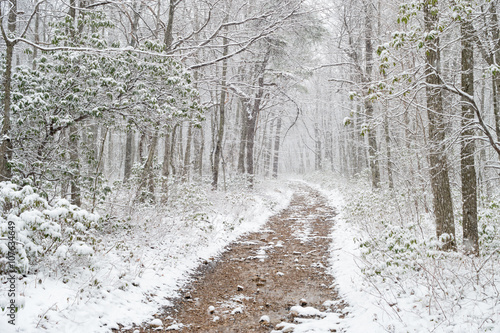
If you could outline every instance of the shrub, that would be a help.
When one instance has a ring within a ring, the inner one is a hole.
[[[87,257],[93,254],[98,243],[96,229],[99,223],[100,217],[76,206],[71,204],[66,199],[59,199],[51,204],[32,187],[28,185],[21,187],[9,182],[0,182],[0,204],[2,208],[0,215],[0,253],[2,257],[0,264],[0,274],[4,274],[9,269],[7,255],[9,251],[8,242],[9,238],[9,222],[14,223],[15,238],[16,242],[15,249],[15,269],[19,273],[27,273],[30,267],[39,263],[43,258],[50,262],[59,263],[71,257]]]

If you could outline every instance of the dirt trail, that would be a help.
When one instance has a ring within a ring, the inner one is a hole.
[[[342,312],[344,304],[336,293],[332,276],[327,274],[325,270],[329,256],[330,240],[328,236],[334,220],[335,211],[327,205],[326,200],[316,191],[304,185],[298,185],[289,207],[271,218],[260,232],[248,234],[233,244],[216,260],[204,263],[193,277],[192,282],[181,291],[181,297],[174,300],[172,306],[165,308],[165,312],[156,316],[163,321],[163,331],[177,329],[183,332],[266,332],[279,329],[282,322],[293,323],[297,314],[290,311],[291,307],[298,305],[315,308],[324,312]],[[159,332],[146,323],[141,327],[134,328],[128,332]],[[288,326],[281,325],[282,332],[294,330]],[[268,316],[270,321],[260,320],[263,316]]]

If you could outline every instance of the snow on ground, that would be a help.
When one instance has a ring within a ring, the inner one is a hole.
[[[414,202],[404,195],[397,198],[392,194],[382,192],[374,193],[366,187],[317,174],[309,180],[309,184],[322,192],[339,211],[332,233],[331,270],[340,294],[349,305],[347,316],[337,325],[334,318],[330,323],[331,328],[350,333],[375,332],[419,332],[454,333],[500,332],[500,290],[496,287],[500,284],[498,240],[498,204],[494,200],[489,207],[482,207],[480,212],[486,227],[480,225],[480,236],[483,252],[480,257],[470,257],[460,252],[442,252],[437,249],[432,218],[426,214],[417,219],[410,211]],[[317,327],[308,332],[328,332]],[[461,226],[457,223],[457,235],[461,234]],[[320,322],[328,322],[327,317]]]
[[[478,258],[465,256],[461,253],[444,253],[436,250],[432,220],[423,215],[416,226],[405,202],[382,192],[374,193],[352,183],[347,186],[322,174],[309,179],[307,183],[323,193],[338,213],[331,234],[332,240],[330,270],[341,297],[348,303],[343,319],[338,313],[298,307],[293,308],[297,313],[294,323],[281,323],[281,332],[327,332],[334,329],[340,332],[358,333],[371,332],[428,332],[445,333],[500,332],[500,285],[498,240],[498,205],[483,209],[481,216],[490,223],[479,231],[485,253]],[[18,282],[19,298],[24,305],[17,317],[16,332],[107,332],[121,324],[129,326],[133,323],[153,322],[153,316],[188,278],[188,274],[203,260],[210,262],[224,247],[243,233],[258,230],[268,217],[288,205],[292,192],[284,183],[266,182],[252,192],[241,191],[211,192],[190,199],[194,205],[181,204],[182,209],[158,211],[144,210],[121,212],[130,215],[130,223],[115,228],[104,241],[106,250],[96,253],[91,261],[81,260],[70,273],[57,271],[51,274],[45,269]],[[0,332],[13,332],[4,313],[0,313]],[[0,284],[0,305],[6,306],[6,284]],[[302,230],[303,236],[308,236],[307,230]],[[334,300],[325,303],[334,305]]]
[[[168,304],[167,298],[175,296],[179,286],[186,282],[189,273],[205,260],[209,262],[228,244],[244,233],[255,231],[272,215],[288,205],[293,191],[282,182],[266,181],[266,184],[257,184],[254,191],[231,189],[227,192],[195,191],[185,192],[181,197],[193,194],[192,204],[179,204],[183,209],[156,211],[148,208],[131,212],[124,206],[118,216],[130,215],[130,223],[113,225],[112,230],[104,239],[104,250],[96,253],[89,262],[82,261],[70,272],[49,273],[49,269],[40,269],[39,273],[27,277],[17,283],[18,295],[25,304],[16,317],[16,326],[8,325],[6,312],[0,312],[0,332],[56,332],[60,333],[107,332],[121,324],[127,326],[153,320],[152,316],[163,306]],[[0,284],[0,305],[7,304],[7,284]]]
[[[335,219],[335,224],[331,233],[332,239],[330,265],[330,272],[334,276],[340,296],[350,305],[344,310],[349,313],[342,321],[341,328],[348,332],[355,333],[371,332],[372,333],[386,332],[378,321],[384,321],[385,314],[378,304],[379,300],[374,296],[367,292],[366,283],[362,275],[360,265],[362,265],[361,254],[358,244],[354,241],[359,235],[360,230],[355,229],[345,221],[342,211],[345,204],[344,198],[340,191],[336,188],[326,189],[314,184],[308,184],[324,194],[331,205],[336,208],[338,214]]]

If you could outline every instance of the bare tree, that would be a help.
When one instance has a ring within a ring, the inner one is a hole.
[[[463,234],[465,251],[469,253],[479,254],[477,210],[477,188],[475,162],[474,128],[473,126],[475,115],[474,111],[468,100],[462,97],[462,130],[461,153],[462,214],[463,218]],[[471,24],[468,18],[464,18],[461,27],[461,65],[462,69],[461,80],[461,87],[464,92],[470,96],[474,96],[474,51],[472,45],[472,33]]]
[[[439,37],[437,36],[427,42],[426,49],[426,67],[425,71],[426,77],[427,115],[429,122],[429,140],[430,144],[429,151],[430,172],[434,211],[436,222],[436,232],[439,239],[446,234],[444,249],[455,249],[456,245],[455,240],[455,230],[452,199],[449,180],[448,167],[445,144],[445,125],[443,105],[442,90],[439,86],[440,82],[439,73],[440,52],[439,45]],[[429,0],[424,3],[424,14],[425,30],[428,34],[434,32],[438,23],[438,16],[434,9],[438,4],[436,0]]]

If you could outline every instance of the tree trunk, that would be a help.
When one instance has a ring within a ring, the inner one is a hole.
[[[115,153],[113,148],[114,140],[114,134],[112,129],[109,129],[108,141],[106,161],[106,169],[107,167],[106,173],[107,173],[106,177],[112,180],[117,180],[113,177],[114,175],[113,168],[115,167],[114,162],[119,159],[119,157],[115,157]]]
[[[128,181],[131,175],[132,168],[134,159],[134,149],[133,151],[134,143],[134,132],[132,129],[128,129],[126,133],[125,157],[124,170],[124,182]]]
[[[322,146],[321,137],[318,124],[316,123],[314,128],[315,136],[315,171],[322,170]]]
[[[274,150],[273,167],[273,172],[272,176],[276,179],[278,177],[279,163],[280,140],[282,122],[281,117],[278,116],[277,120],[275,138]]]
[[[171,139],[171,143],[169,151],[170,152],[169,159],[169,164],[171,172],[171,173],[174,177],[176,174],[176,170],[174,162],[175,148],[176,140],[176,136],[177,128],[181,125],[177,124],[173,127],[173,129]]]
[[[326,132],[326,146],[327,144],[326,150],[326,154],[325,158],[330,162],[330,167],[331,171],[335,171],[334,160],[334,142],[332,130],[331,130],[333,126],[333,122],[331,116],[329,118],[328,124],[327,122],[328,129]]]
[[[496,75],[492,77],[492,83],[493,105],[494,116],[495,128],[495,132],[497,137],[497,141],[500,141],[500,98],[498,95],[500,91],[500,74],[496,74]]]
[[[440,66],[439,38],[428,41],[426,48],[426,83],[427,113],[429,122],[428,131],[430,146],[429,158],[431,183],[437,237],[441,240],[443,235],[448,235],[443,239],[445,242],[443,249],[448,250],[456,249],[454,219],[450,185],[449,180],[447,159],[444,142],[445,142],[445,127],[443,111],[442,89],[436,86],[441,83],[438,74]],[[424,17],[426,32],[430,32],[437,28],[438,21],[437,14],[433,13],[433,8],[438,5],[436,0],[428,0],[424,6]]]
[[[40,42],[40,30],[39,32],[40,19],[38,7],[36,9],[35,19],[34,36],[34,41],[37,46]],[[38,55],[38,49],[37,47],[33,47],[33,60],[37,59]],[[34,60],[32,66],[33,70],[37,69],[36,68],[36,64]]]
[[[70,126],[69,135],[70,159],[74,170],[74,172],[72,176],[70,189],[71,191],[71,200],[74,205],[81,206],[81,191],[79,185],[80,171],[80,167],[78,147],[78,135],[76,127],[74,126]]]
[[[368,152],[366,148],[365,137],[359,134],[364,130],[362,127],[365,122],[366,118],[366,114],[363,114],[361,104],[357,104],[356,109],[357,109],[355,118],[356,130],[353,134],[353,138],[356,151],[355,154],[355,161],[353,158],[353,162],[355,165],[355,169],[354,175],[359,174],[366,168],[370,166],[367,159],[367,154]]]
[[[61,184],[61,198],[67,198],[69,189],[69,185],[70,183],[68,179],[64,178]],[[62,143],[65,147],[66,152],[69,152],[70,148],[69,140],[67,135],[68,129],[62,129],[60,133],[61,137],[63,138],[63,142]]]
[[[250,188],[254,187],[253,186],[254,178],[254,164],[253,166],[254,160],[253,155],[255,135],[256,125],[256,117],[248,118],[247,128],[246,149],[246,170],[248,178]]]
[[[164,152],[162,170],[162,176],[167,178],[170,174],[170,154],[171,156],[170,147],[170,134],[167,132],[165,135],[164,148]]]
[[[473,139],[474,135],[474,111],[468,100],[462,99],[462,120],[461,163],[462,217],[463,215],[463,235],[464,249],[466,253],[479,254],[477,215],[477,191],[475,161],[475,147]],[[461,80],[461,84],[462,90],[471,96],[474,96],[474,56],[473,47],[471,41],[470,21],[464,21],[461,25],[461,35],[462,54],[461,65],[462,69]]]
[[[145,163],[140,182],[137,195],[135,200],[143,203],[147,201],[154,202],[155,198],[154,192],[155,192],[153,167],[154,157],[156,150],[158,139],[158,132],[154,132],[151,143],[148,151],[148,155]],[[143,188],[147,187],[147,192],[143,192]]]
[[[124,173],[124,182],[128,181],[131,175],[132,167],[134,163],[134,132],[131,128],[132,124],[129,120],[127,126],[131,126],[127,129],[126,136],[125,154]],[[128,42],[131,47],[133,48],[137,46],[137,33],[139,22],[140,17],[139,13],[137,9],[137,3],[133,4],[134,12],[133,19],[131,23],[131,33],[130,31],[131,38]],[[139,160],[142,164],[142,146],[141,148],[142,140],[142,135],[139,145]]]
[[[246,141],[248,133],[247,134],[248,122],[248,109],[246,103],[242,102],[241,101],[242,106],[241,119],[241,129],[238,160],[238,165],[237,169],[240,174],[244,174],[245,172],[245,157]]]
[[[203,173],[203,166],[204,144],[204,134],[203,127],[200,127],[197,135],[196,135],[195,146],[196,155],[195,162],[195,169],[197,173],[199,178],[202,179]]]
[[[134,11],[133,18],[131,24],[130,38],[129,45],[133,48],[137,47],[138,45],[138,38],[137,33],[139,25],[140,15],[140,14],[142,7],[142,3],[137,9],[138,5],[138,2],[134,2],[133,5],[133,13]]]
[[[88,144],[88,149],[90,148],[91,157],[94,162],[94,164],[98,157],[99,135],[99,129],[100,127],[95,119],[89,121],[90,125],[90,134],[89,132],[87,136]]]
[[[365,96],[365,109],[366,119],[370,126],[368,132],[368,154],[371,173],[372,187],[375,188],[380,188],[380,173],[378,160],[377,156],[378,152],[376,137],[376,130],[373,121],[373,104],[371,100],[368,96]],[[371,18],[372,12],[370,9],[372,5],[372,2],[368,2],[364,5],[365,11],[365,59],[366,63],[365,72],[365,79],[368,85],[371,81],[373,62],[372,28]]]
[[[140,134],[140,137],[138,146],[139,158],[138,162],[142,165],[144,163],[145,157],[145,146],[147,143],[147,136],[144,132]]]
[[[169,5],[168,20],[167,25],[165,30],[164,43],[168,50],[170,48],[173,41],[173,25],[175,10],[175,0],[170,0]]]
[[[270,50],[268,50],[265,55],[264,59],[260,65],[260,69],[256,72],[259,73],[257,83],[257,92],[254,99],[254,103],[251,114],[247,115],[249,116],[247,124],[247,144],[246,148],[247,156],[247,166],[246,171],[248,176],[249,186],[251,188],[253,188],[254,178],[255,177],[254,170],[254,148],[257,119],[259,115],[261,107],[262,98],[264,93],[264,76],[270,54]]]
[[[348,156],[346,153],[345,148],[347,135],[344,133],[342,129],[340,131],[338,128],[338,133],[337,133],[339,145],[340,168],[341,175],[348,177],[349,176],[348,167]]]
[[[8,181],[11,179],[12,175],[9,162],[12,157],[12,143],[10,137],[10,130],[11,126],[10,121],[11,97],[12,65],[14,46],[16,44],[6,41],[7,46],[6,49],[6,66],[4,74],[4,106],[3,123],[1,135],[0,154],[0,181]]]
[[[372,123],[368,131],[368,156],[370,169],[371,173],[372,187],[375,188],[380,188],[380,174],[378,158],[378,148],[376,138],[376,130]],[[368,121],[372,122],[373,118],[373,104],[368,98],[365,102],[365,110]]]
[[[184,152],[183,140],[184,126],[184,122],[179,123],[178,132],[177,138],[178,136],[177,143],[178,147],[177,148],[178,150],[176,158],[174,159],[174,164],[180,168],[179,172],[182,176],[182,164],[184,155],[183,150]]]
[[[222,70],[221,89],[219,105],[219,122],[217,134],[217,139],[215,147],[214,157],[213,164],[212,185],[212,189],[216,190],[218,185],[219,169],[220,162],[222,151],[222,147],[224,134],[225,120],[225,114],[226,92],[227,63],[227,59],[225,59],[222,64]],[[223,41],[224,48],[223,49],[223,56],[226,56],[228,53],[228,39],[224,36]]]
[[[161,200],[164,204],[167,201],[168,197],[168,178],[170,174],[170,154],[171,156],[170,147],[170,136],[168,132],[168,130],[166,134],[165,134],[163,163],[162,168],[162,189]]]
[[[272,119],[269,126],[269,132],[266,146],[264,164],[264,171],[265,177],[269,177],[270,173],[271,158],[272,152],[272,142],[273,136],[272,138],[274,123],[274,119]]]
[[[106,140],[109,129],[107,126],[106,128],[103,135],[102,135],[100,148],[97,154],[97,163],[94,175],[94,182],[92,190],[92,208],[91,212],[93,213],[95,209],[97,202],[97,192],[98,194],[97,188],[99,181],[99,175],[103,173],[103,167],[104,169],[103,160],[105,145]]]
[[[500,74],[496,73],[498,74],[492,76],[492,82],[493,106],[494,113],[495,125],[495,131],[497,136],[497,140],[500,140],[500,98],[498,95],[500,92]],[[496,5],[496,1],[491,1],[490,6],[491,19],[492,23],[491,29],[492,39],[495,43],[499,43],[500,39],[500,32],[499,23]],[[493,51],[489,64],[490,66],[493,65],[494,59],[498,63],[500,56],[500,51],[497,46],[497,49]]]
[[[6,46],[5,56],[6,62],[3,80],[4,91],[3,106],[4,111],[3,116],[3,123],[1,132],[0,157],[0,181],[9,181],[12,177],[12,173],[10,167],[9,162],[12,157],[12,144],[10,136],[11,122],[11,94],[12,76],[13,58],[14,48],[17,42],[12,42],[5,38],[4,39]],[[17,0],[10,0],[8,5],[10,6],[8,17],[8,31],[15,34],[17,22]]]
[[[386,147],[387,165],[388,181],[388,185],[390,189],[394,189],[393,179],[393,175],[392,171],[393,167],[392,162],[391,151],[390,134],[389,123],[388,118],[386,113],[384,120],[384,127]]]
[[[192,131],[192,124],[189,123],[188,126],[187,140],[185,153],[184,156],[184,161],[183,176],[186,181],[189,181],[190,176],[191,160],[191,152],[192,136],[193,138]]]

